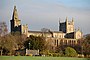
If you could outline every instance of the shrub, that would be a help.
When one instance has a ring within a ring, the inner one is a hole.
[[[76,57],[77,55],[77,53],[75,49],[70,47],[67,47],[65,50],[65,56],[72,57]]]

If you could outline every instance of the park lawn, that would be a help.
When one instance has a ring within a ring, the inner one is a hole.
[[[90,60],[90,58],[81,58],[69,57],[36,57],[24,56],[0,56],[0,60]]]

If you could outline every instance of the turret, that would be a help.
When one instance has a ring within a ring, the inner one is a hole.
[[[73,16],[72,18],[72,22],[74,22]]]

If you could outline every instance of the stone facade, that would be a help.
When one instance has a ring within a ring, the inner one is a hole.
[[[18,31],[22,34],[28,35],[26,36],[29,37],[31,35],[37,36],[41,36],[46,37],[46,41],[50,41],[48,42],[53,46],[57,46],[61,44],[65,45],[66,43],[66,45],[71,44],[71,45],[76,44],[77,44],[77,40],[81,38],[82,38],[82,33],[79,28],[77,31],[74,29],[74,21],[72,17],[72,21],[68,21],[67,17],[65,22],[60,22],[59,20],[59,31],[52,31],[49,29],[48,29],[45,31],[28,31],[28,27],[26,23],[26,25],[21,25],[20,21],[21,23],[21,20],[19,20],[17,11],[16,6],[14,6],[13,17],[12,15],[12,20],[10,20],[11,24],[11,32],[15,32]]]

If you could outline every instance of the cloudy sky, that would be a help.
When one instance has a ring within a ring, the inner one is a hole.
[[[18,6],[17,7],[19,18],[20,19],[22,24],[28,24],[29,30],[41,30],[41,28],[48,28],[52,30],[58,31],[59,27],[58,29],[59,23],[58,25],[59,17],[62,22],[66,20],[65,19],[67,16],[69,21],[72,20],[72,16],[74,18],[75,26],[76,30],[78,27],[84,32],[82,33],[86,34],[90,33],[90,25],[89,27],[90,23],[90,0],[0,0],[0,21],[5,21],[7,23],[9,31],[10,31],[10,20],[12,17],[12,16],[14,5]]]

